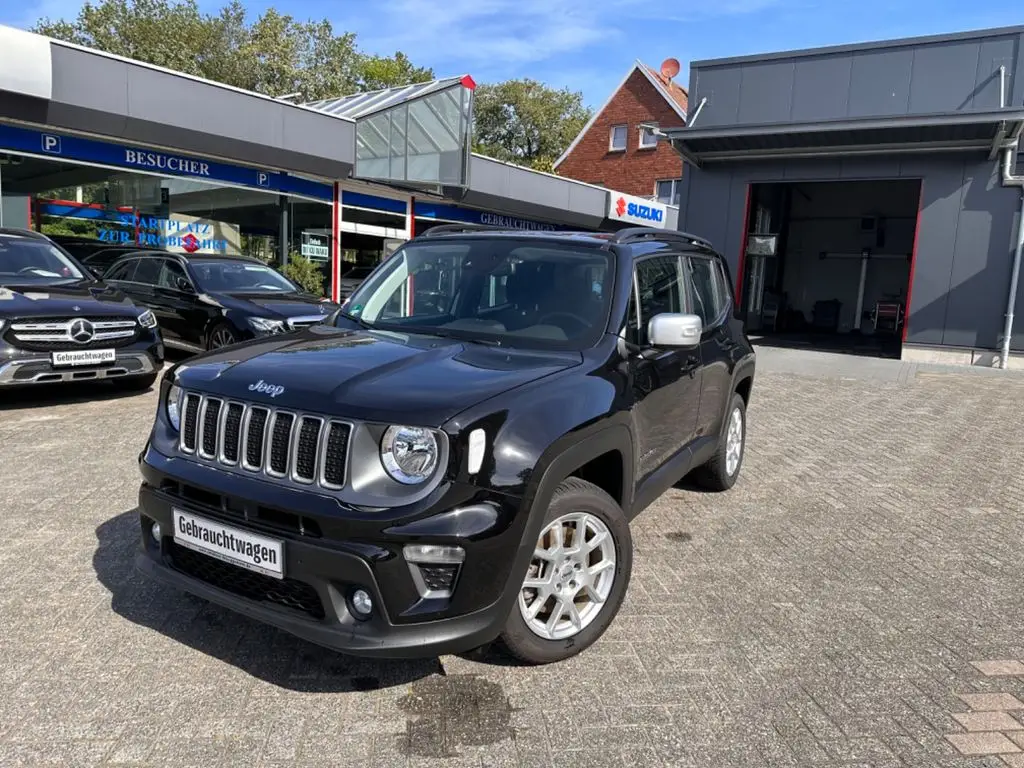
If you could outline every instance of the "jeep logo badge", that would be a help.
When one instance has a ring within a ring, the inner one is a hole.
[[[283,386],[267,384],[262,379],[248,387],[249,391],[268,394],[273,398],[274,398],[283,393],[285,389]]]

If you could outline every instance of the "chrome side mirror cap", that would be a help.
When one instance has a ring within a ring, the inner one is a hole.
[[[673,313],[663,313],[655,316],[649,321],[648,330],[648,336],[649,344],[654,347],[677,348],[693,348],[699,345],[703,329],[702,319],[698,315]]]

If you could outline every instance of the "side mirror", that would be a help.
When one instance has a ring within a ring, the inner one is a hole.
[[[655,316],[649,321],[648,330],[649,344],[654,347],[677,348],[694,348],[699,345],[703,329],[702,319],[698,316],[690,314],[668,313],[663,313]]]
[[[178,290],[187,293],[191,294],[195,293],[195,292],[190,282],[184,278],[178,276],[175,280],[175,284]]]

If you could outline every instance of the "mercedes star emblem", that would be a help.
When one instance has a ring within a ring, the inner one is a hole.
[[[69,330],[70,335],[73,340],[78,343],[83,344],[87,343],[93,339],[94,333],[94,329],[92,323],[84,319],[79,318],[72,321]]]

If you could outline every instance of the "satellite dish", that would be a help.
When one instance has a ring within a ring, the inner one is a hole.
[[[674,77],[679,74],[681,67],[680,62],[675,58],[668,58],[661,64],[661,73],[666,79],[670,80]]]

